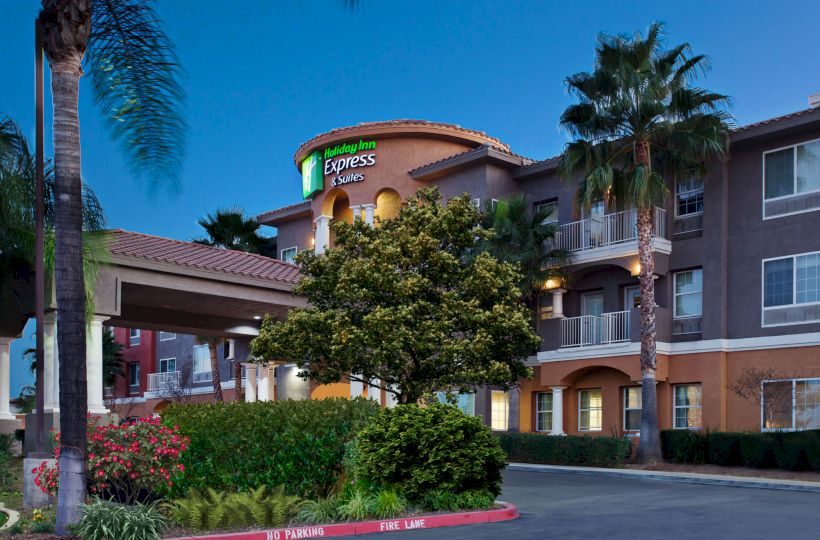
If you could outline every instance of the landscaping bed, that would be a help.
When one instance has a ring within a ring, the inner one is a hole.
[[[757,469],[745,467],[735,467],[705,464],[700,465],[673,463],[658,463],[649,465],[628,464],[623,467],[632,470],[642,470],[678,473],[692,473],[712,475],[738,476],[763,479],[800,481],[820,483],[820,473],[812,471],[794,471],[774,469]]]

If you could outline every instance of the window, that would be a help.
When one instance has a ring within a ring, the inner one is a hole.
[[[234,357],[235,339],[225,339],[222,344],[223,348],[223,358],[226,360],[232,360]]]
[[[805,430],[820,429],[820,379],[795,379],[793,380],[767,381],[763,383],[762,428],[765,431],[780,430]]]
[[[535,203],[535,209],[536,213],[542,213],[546,216],[542,223],[547,224],[553,224],[558,223],[558,203],[555,199],[550,201],[544,201]]]
[[[640,287],[638,286],[630,286],[624,288],[624,310],[628,310],[640,307],[641,300]]]
[[[496,209],[499,202],[499,200],[494,198],[492,198],[491,201],[491,209],[494,213]]]
[[[499,431],[506,431],[508,428],[508,414],[509,396],[507,392],[495,390],[491,390],[491,429]]]
[[[159,364],[159,373],[167,373],[176,371],[175,358],[168,358],[164,359],[160,359]]]
[[[674,429],[700,429],[702,426],[702,391],[700,384],[674,385]]]
[[[583,390],[579,391],[579,431],[601,431],[602,427],[602,393],[601,389],[596,389],[592,390]]]
[[[176,333],[175,333],[160,331],[159,334],[159,340],[162,341],[167,341],[176,339]]]
[[[764,153],[764,196],[766,200],[797,195],[820,190],[820,140],[813,141],[770,152]]]
[[[639,432],[640,428],[642,401],[642,387],[628,387],[624,389],[624,397],[623,406],[624,412],[623,421],[624,431],[629,432]]]
[[[438,392],[436,393],[439,403],[446,404],[454,404],[465,414],[469,416],[475,416],[475,393],[458,393],[455,404],[448,400],[448,395],[444,392]]]
[[[295,263],[295,258],[297,254],[297,247],[291,247],[286,249],[281,250],[280,260],[287,263]]]
[[[471,199],[471,203],[477,210],[481,210],[481,199],[479,198],[473,198],[475,199]]]
[[[702,315],[702,268],[692,270],[674,273],[674,318],[698,317]]]
[[[676,208],[675,206],[676,217],[682,217],[699,214],[703,213],[703,201],[704,187],[702,178],[690,177],[688,179],[676,181]]]
[[[551,294],[545,294],[538,297],[538,308],[539,316],[540,320],[545,320],[551,318],[553,313],[552,296]]]
[[[140,329],[130,328],[129,331],[129,347],[138,346],[140,343]]]
[[[547,432],[552,430],[553,412],[553,394],[546,392],[540,392],[536,394],[536,431],[541,432]]]
[[[212,374],[210,366],[210,352],[207,344],[193,346],[193,382],[197,382],[212,381]]]
[[[764,261],[763,271],[764,279],[764,290],[763,294],[764,308],[782,306],[820,302],[820,252]]]
[[[131,363],[128,365],[129,381],[129,393],[138,393],[140,388],[140,363]]]

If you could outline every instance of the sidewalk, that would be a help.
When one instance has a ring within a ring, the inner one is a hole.
[[[815,482],[722,475],[714,475],[695,473],[676,473],[664,471],[654,471],[623,469],[549,465],[518,463],[509,463],[508,470],[543,473],[558,473],[631,478],[700,484],[719,485],[735,487],[796,491],[820,493],[820,482]]]

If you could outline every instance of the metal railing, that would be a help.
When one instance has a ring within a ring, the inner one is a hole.
[[[561,319],[561,347],[580,347],[594,345],[626,342],[630,340],[629,331],[630,310],[604,313],[600,316],[586,315]]]
[[[180,371],[174,371],[172,372],[168,372],[152,373],[148,375],[148,392],[157,392],[166,391],[178,388],[180,384]]]
[[[635,209],[615,213],[581,220],[560,225],[556,237],[558,247],[569,252],[578,252],[637,240],[636,217]],[[666,238],[666,212],[663,208],[655,207],[652,236]]]

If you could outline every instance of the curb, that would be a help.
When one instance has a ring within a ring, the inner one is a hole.
[[[8,515],[8,519],[4,525],[0,526],[0,532],[11,527],[19,520],[19,512],[5,507],[4,503],[0,502],[0,511]]]
[[[653,480],[698,484],[746,488],[779,490],[820,493],[820,483],[789,480],[763,479],[735,476],[708,475],[697,473],[672,473],[661,471],[652,471],[564,466],[517,463],[509,463],[507,470],[544,473],[562,473]]]
[[[290,527],[255,531],[184,537],[173,540],[282,540],[305,539],[323,537],[336,537],[422,529],[428,529],[505,521],[519,517],[519,512],[515,505],[498,501],[504,508],[493,510],[446,514],[426,515],[404,518],[325,525],[314,525]]]

